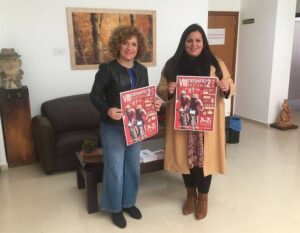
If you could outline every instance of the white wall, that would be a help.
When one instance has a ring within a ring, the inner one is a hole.
[[[297,0],[296,11],[298,13],[300,13],[300,0]]]
[[[293,45],[292,60],[291,65],[290,80],[289,87],[289,91],[288,95],[289,103],[292,109],[300,109],[300,58],[300,43],[299,45],[300,37],[300,19],[298,20],[297,18],[297,21],[295,21]]]
[[[268,119],[268,123],[274,122],[278,116],[283,100],[288,98],[289,83],[290,77],[291,62],[293,45],[294,33],[295,18],[296,0],[289,0],[289,4],[287,4],[286,0],[278,0],[277,10],[276,25],[273,59],[272,72],[272,79],[270,87],[271,92],[270,93],[269,108]]]
[[[288,4],[283,0],[254,0],[250,1],[246,0],[241,0],[238,54],[238,62],[236,80],[237,86],[235,102],[235,113],[240,116],[267,124],[273,122],[277,113],[279,104],[287,93],[289,78],[290,60],[291,46],[287,43],[291,43],[293,34],[290,26],[295,23],[291,22],[291,18],[294,14],[296,5],[296,0],[291,0]],[[255,24],[242,24],[242,19],[255,18]],[[294,8],[294,12],[290,11]]]
[[[24,1],[18,0],[1,0],[0,17],[0,44],[2,48],[14,48],[21,56],[23,63],[22,68],[24,72],[22,83],[28,87],[29,91],[32,117],[40,112],[40,106],[42,102],[54,98],[74,94],[85,93],[90,91],[96,70],[89,70],[71,71],[70,65],[67,30],[66,13],[66,7],[106,8],[111,9],[129,9],[156,10],[157,36],[157,66],[148,68],[150,84],[157,84],[159,80],[162,67],[168,58],[174,53],[179,41],[181,34],[186,27],[193,23],[200,23],[205,29],[207,25],[208,0],[192,0],[176,1],[175,5],[173,0],[146,0],[142,2],[138,0],[104,0],[100,1],[96,0],[88,0],[84,1],[76,0],[56,0],[48,1],[28,0]],[[62,48],[67,52],[62,56],[53,56],[53,48]],[[0,158],[3,158],[4,152],[0,147]],[[0,145],[3,145],[3,141],[0,134]]]
[[[209,0],[208,5],[209,12],[210,11],[239,11],[240,9],[240,0],[225,0],[227,1],[221,0]]]

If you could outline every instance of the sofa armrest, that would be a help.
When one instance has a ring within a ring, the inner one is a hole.
[[[33,134],[35,149],[37,156],[39,159],[42,166],[42,167],[47,174],[51,174],[55,169],[55,133],[53,127],[50,122],[46,117],[40,115],[36,115],[32,120]]]

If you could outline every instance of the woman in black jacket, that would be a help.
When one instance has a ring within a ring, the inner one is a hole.
[[[101,123],[100,132],[102,144],[104,152],[103,161],[104,165],[103,178],[102,203],[101,208],[106,211],[111,212],[114,224],[121,228],[126,227],[126,221],[123,214],[123,211],[127,212],[132,218],[141,219],[142,217],[141,213],[135,205],[137,196],[140,171],[140,159],[141,141],[126,147],[126,143],[122,119],[122,111],[120,108],[120,92],[126,91],[142,87],[149,86],[147,68],[135,60],[142,56],[146,49],[146,45],[144,37],[136,27],[120,26],[114,30],[109,40],[109,45],[110,53],[116,58],[110,62],[101,64],[97,73],[95,79],[90,96],[91,101],[101,114]],[[158,111],[160,107],[160,102],[156,100],[155,105]]]

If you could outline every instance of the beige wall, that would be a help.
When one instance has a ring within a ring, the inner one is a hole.
[[[240,0],[225,0],[227,1],[221,0],[209,0],[208,3],[209,12],[210,11],[239,11],[240,9]]]
[[[299,13],[300,13],[300,0],[297,0],[296,12]]]

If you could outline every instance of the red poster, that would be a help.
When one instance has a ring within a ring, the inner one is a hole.
[[[215,106],[217,90],[217,77],[195,76],[177,76],[176,101],[175,114],[174,129],[178,130],[201,131],[213,131],[214,120]]]
[[[146,87],[120,93],[121,103],[121,107],[123,114],[123,122],[127,145],[130,145],[136,142],[141,141],[146,138],[153,136],[158,133],[158,121],[157,114],[154,103],[155,102],[156,92],[155,85]]]

